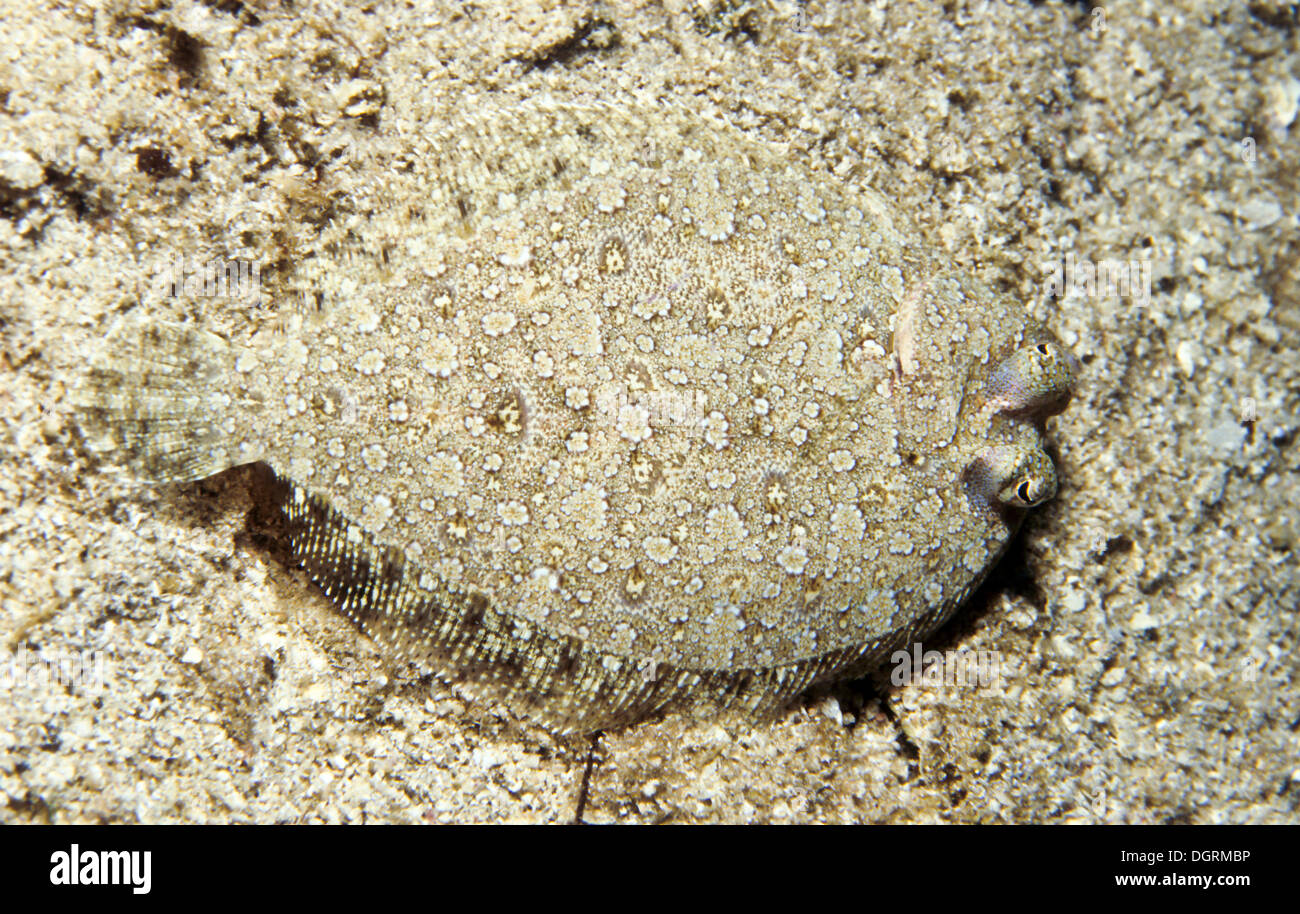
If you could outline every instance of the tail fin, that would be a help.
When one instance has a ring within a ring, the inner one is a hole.
[[[112,333],[107,340],[107,355],[94,363],[73,397],[89,446],[99,456],[126,469],[135,480],[147,483],[178,482],[200,479],[258,457],[239,447],[240,434],[251,427],[248,394],[237,390],[234,367],[238,351],[219,336],[185,325],[163,322],[129,324]]]

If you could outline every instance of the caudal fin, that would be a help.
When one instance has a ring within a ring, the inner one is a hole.
[[[215,334],[185,325],[166,322],[127,324],[108,337],[105,355],[94,363],[73,396],[89,446],[98,456],[125,469],[137,482],[156,483],[197,480],[257,457],[239,448],[241,433],[249,427],[249,397],[232,388],[237,350]]]

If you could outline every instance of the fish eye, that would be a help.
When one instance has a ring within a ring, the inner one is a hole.
[[[1030,508],[1041,504],[1053,497],[1057,490],[1057,474],[1052,460],[1040,447],[1015,445],[989,448],[980,454],[967,470],[967,487],[973,496],[991,505],[995,503],[1014,508]]]
[[[1068,404],[1078,368],[1076,360],[1062,345],[1054,340],[1046,340],[1017,349],[995,366],[990,375],[986,390],[988,408],[998,412],[1047,416],[1060,412]]]
[[[998,496],[1001,503],[1016,507],[1033,507],[1049,499],[1055,492],[1055,479],[1048,480],[1040,476],[1023,476],[1014,479],[999,491]]]

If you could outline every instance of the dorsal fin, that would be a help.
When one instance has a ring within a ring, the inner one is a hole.
[[[503,105],[497,97],[480,105],[469,99],[461,108],[466,112],[430,134],[415,161],[435,170],[428,177],[432,191],[425,217],[430,230],[467,237],[485,224],[508,215],[515,208],[538,202],[550,190],[566,190],[596,174],[615,173],[635,165],[657,166],[674,161],[692,149],[705,161],[714,159],[718,150],[743,148],[755,159],[770,159],[774,151],[759,142],[745,139],[730,123],[680,105],[632,95],[618,100],[559,101],[543,95],[523,99],[516,105]]]
[[[370,535],[320,498],[281,478],[273,488],[285,525],[290,558],[300,563],[343,613],[366,634],[399,658],[451,669],[471,683],[559,733],[584,732],[629,723],[663,711],[693,708],[750,719],[769,717],[811,685],[876,658],[886,645],[854,646],[801,662],[763,669],[691,670],[601,651],[575,637],[552,633],[494,603],[488,595],[476,591],[456,592],[393,549],[377,546]]]

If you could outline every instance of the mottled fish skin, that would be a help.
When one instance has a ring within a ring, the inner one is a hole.
[[[948,269],[882,197],[684,108],[646,104],[572,105],[544,99],[447,127],[418,159],[428,171],[430,207],[420,228],[431,238],[426,268],[381,299],[353,301],[300,322],[274,348],[242,348],[198,329],[159,323],[119,330],[79,395],[89,439],[140,481],[190,480],[258,459],[275,469],[293,554],[360,628],[407,656],[453,668],[558,730],[595,730],[689,702],[765,715],[813,683],[857,673],[948,619],[1002,552],[1026,509],[1055,493],[1056,473],[1041,444],[1042,419],[1065,406],[1076,367],[1067,352],[1025,317],[1024,306]]]

